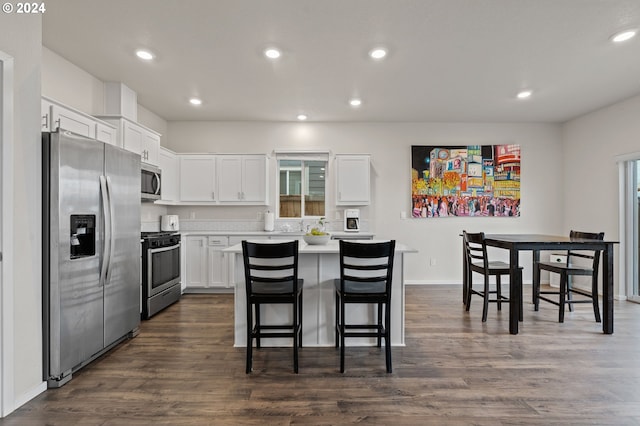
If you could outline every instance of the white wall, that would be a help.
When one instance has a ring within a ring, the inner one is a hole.
[[[618,168],[614,156],[640,151],[640,95],[627,100],[599,110],[570,121],[563,126],[563,154],[565,158],[563,179],[565,196],[562,208],[564,219],[563,232],[567,233],[571,229],[604,231],[606,238],[617,240],[619,235],[618,206]],[[625,294],[624,286],[620,286],[618,276],[619,251],[617,247],[614,262],[615,294]]]
[[[49,49],[43,46],[42,51],[42,95],[49,97],[69,106],[88,114],[96,115],[104,113],[104,86],[103,82]]]
[[[14,103],[13,107],[14,195],[14,222],[13,269],[15,282],[3,284],[13,286],[14,304],[14,341],[9,353],[2,354],[13,358],[13,383],[8,386],[13,389],[13,395],[7,396],[13,399],[15,408],[32,398],[43,390],[42,383],[41,258],[41,198],[40,98],[41,94],[40,72],[41,68],[41,15],[4,14],[0,15],[0,26],[2,34],[0,41],[0,50],[14,58]]]
[[[169,148],[177,152],[256,153],[270,153],[275,149],[287,149],[307,150],[320,147],[336,153],[370,153],[372,157],[372,205],[364,211],[365,218],[370,221],[370,228],[379,238],[394,238],[417,249],[420,253],[407,256],[406,279],[412,282],[431,283],[461,283],[461,240],[459,236],[462,230],[493,232],[540,232],[553,233],[562,231],[562,169],[560,126],[551,124],[435,123],[317,123],[169,122],[167,142]],[[522,145],[522,201],[520,218],[480,218],[400,219],[401,211],[411,212],[411,145],[505,144],[516,143]],[[228,217],[228,210],[213,207],[196,209],[199,215],[211,217]],[[530,280],[531,265],[525,268],[525,280]],[[256,217],[250,209],[246,209],[244,214],[251,218]],[[430,258],[435,259],[436,265],[430,266]],[[184,215],[184,209],[175,209]],[[525,254],[523,264],[528,259]]]

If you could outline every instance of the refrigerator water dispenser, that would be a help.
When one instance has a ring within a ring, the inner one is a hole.
[[[76,259],[95,255],[95,227],[96,219],[95,215],[70,215],[70,255],[71,259]]]

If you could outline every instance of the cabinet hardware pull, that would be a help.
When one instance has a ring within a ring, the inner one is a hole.
[[[45,114],[42,118],[44,119],[44,128],[47,129],[49,128],[49,114]]]

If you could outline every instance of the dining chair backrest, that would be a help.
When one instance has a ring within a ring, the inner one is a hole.
[[[486,269],[488,268],[488,259],[486,246],[484,241],[485,237],[483,232],[475,233],[469,233],[463,230],[463,234],[465,243],[465,251],[467,259],[467,264],[470,265],[480,266]]]
[[[289,282],[293,283],[293,292],[296,292],[298,280],[298,240],[277,243],[258,243],[242,241],[246,289],[248,294],[252,294],[254,285],[259,283],[266,285],[271,284]]]
[[[599,266],[600,250],[569,250],[567,253],[567,265],[573,265],[576,261],[580,262],[580,259],[585,259],[593,264],[587,266],[592,268],[595,274],[597,274]],[[596,233],[585,232],[570,230],[570,239],[600,240],[600,241],[604,239],[604,232]]]
[[[364,283],[385,282],[385,292],[390,296],[393,270],[393,266],[395,246],[395,240],[367,243],[369,242],[354,242],[339,240],[340,254],[340,274],[342,290],[344,290],[344,284],[346,280],[352,283]]]

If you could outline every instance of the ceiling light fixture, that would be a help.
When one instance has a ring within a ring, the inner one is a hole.
[[[349,104],[353,107],[357,107],[361,106],[362,102],[360,99],[354,98],[349,101]]]
[[[192,105],[197,106],[198,106],[202,104],[202,100],[194,97],[194,98],[189,99],[189,101]]]
[[[270,59],[278,59],[281,55],[281,51],[275,48],[267,48],[264,52],[265,56]]]
[[[636,35],[637,31],[635,30],[627,30],[618,33],[611,37],[611,41],[618,43],[626,41],[632,38]]]
[[[383,59],[388,54],[387,49],[380,47],[378,47],[373,49],[369,52],[369,56],[374,59],[377,60]]]
[[[154,59],[154,57],[153,53],[147,50],[141,49],[135,51],[137,57],[144,60],[149,61],[153,59]]]
[[[308,119],[307,115],[303,114],[299,114],[298,116],[297,114],[297,119],[300,121],[304,121]]]
[[[530,90],[523,90],[518,93],[517,96],[518,99],[526,99],[530,98],[533,92]]]

